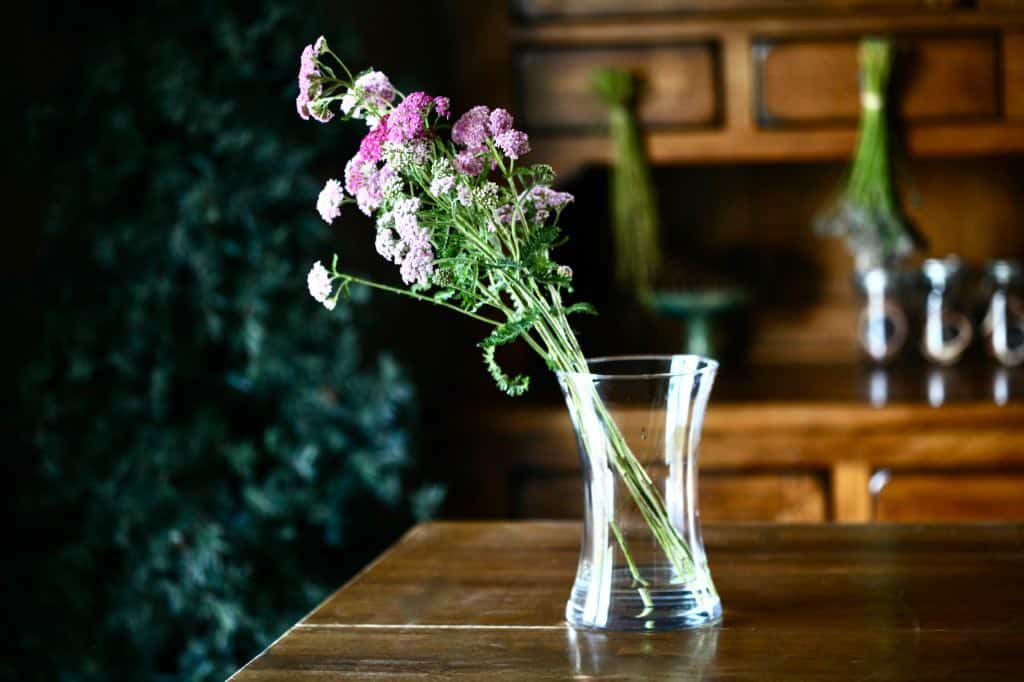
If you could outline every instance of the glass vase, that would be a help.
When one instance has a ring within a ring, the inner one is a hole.
[[[692,355],[619,357],[588,360],[589,373],[559,373],[558,377],[576,433],[581,460],[584,501],[584,518],[577,575],[566,609],[566,619],[573,627],[616,630],[663,630],[696,627],[716,622],[721,617],[721,603],[708,570],[699,517],[697,456],[705,409],[718,366],[714,360]]]
[[[944,366],[950,366],[956,363],[970,344],[973,334],[970,317],[966,312],[962,294],[963,269],[957,257],[943,259],[927,259],[922,265],[921,272],[927,291],[925,299],[924,324],[921,341],[922,354],[931,362]]]
[[[858,272],[855,278],[855,285],[862,298],[858,324],[858,340],[866,356],[876,363],[886,363],[900,352],[907,338],[908,330],[907,317],[899,296],[898,271],[877,267]]]
[[[990,263],[987,269],[987,283],[990,295],[986,313],[982,326],[989,355],[1006,367],[1013,367],[1024,363],[1024,292],[1024,280],[1020,263],[1007,260],[997,260]]]

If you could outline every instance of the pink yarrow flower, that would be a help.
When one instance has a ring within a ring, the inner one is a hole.
[[[316,60],[325,43],[322,36],[314,43],[305,47],[300,58],[300,69],[298,77],[299,92],[295,102],[298,115],[305,120],[312,118],[323,123],[329,122],[334,114],[325,107],[316,107],[312,106],[314,102],[319,96],[322,90],[320,79],[322,75],[317,67]]]
[[[489,141],[511,159],[516,160],[530,151],[529,139],[525,132],[512,129],[513,117],[507,110],[498,108],[493,111],[484,106],[476,106],[464,113],[453,125],[451,136],[454,143],[466,148],[456,156],[455,164],[457,169],[464,174],[476,175],[483,170],[483,163],[479,155],[487,153]],[[489,164],[492,170],[496,162],[492,159]]]
[[[515,130],[509,130],[495,137],[495,145],[511,159],[515,160],[529,153],[530,149],[529,139],[527,134],[521,131]]]
[[[447,119],[450,119],[450,100],[446,97],[441,96],[434,99],[434,107],[437,114]]]
[[[364,119],[371,128],[377,123],[380,113],[388,109],[397,94],[388,77],[382,72],[370,70],[357,78],[350,89],[342,96],[340,105],[343,113],[357,119]]]
[[[452,141],[472,151],[479,151],[486,148],[486,142],[489,137],[489,124],[490,110],[485,106],[480,105],[472,108],[465,112],[453,125],[451,135]]]
[[[481,152],[468,149],[460,152],[455,156],[454,163],[455,169],[461,173],[468,175],[478,175],[483,169],[484,164],[480,156]]]
[[[389,115],[385,115],[376,124],[360,143],[360,155],[367,161],[375,162],[380,160],[382,156],[382,148],[384,141],[388,138]]]
[[[392,111],[388,125],[387,140],[398,145],[414,140],[429,137],[430,131],[427,125],[426,119],[435,98],[423,92],[419,91],[411,93],[400,103]]]
[[[325,184],[318,197],[317,204],[317,209],[321,217],[326,223],[330,224],[341,215],[341,207],[344,196],[344,192],[341,183],[335,179],[329,179]]]
[[[502,108],[498,108],[491,112],[489,118],[489,129],[491,134],[496,137],[511,130],[513,125],[513,117],[508,111]]]

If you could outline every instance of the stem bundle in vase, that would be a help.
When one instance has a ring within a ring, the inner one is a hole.
[[[846,237],[859,271],[886,266],[911,253],[921,240],[901,208],[892,173],[892,154],[886,104],[893,59],[893,48],[890,40],[879,38],[865,38],[860,45],[860,76],[861,114],[857,146],[852,164],[838,196],[815,218],[815,229],[822,234]]]
[[[523,165],[520,160],[530,150],[528,136],[515,128],[512,115],[505,110],[474,106],[451,123],[450,100],[420,92],[401,95],[382,72],[371,70],[353,75],[321,38],[302,52],[296,106],[300,116],[326,123],[334,119],[363,121],[369,128],[357,152],[345,166],[343,180],[328,179],[317,201],[318,212],[329,225],[340,218],[344,206],[352,204],[376,221],[375,245],[379,255],[398,266],[404,287],[383,284],[339,270],[336,255],[328,268],[318,261],[310,270],[307,283],[312,296],[330,310],[354,283],[422,300],[470,317],[490,327],[490,333],[479,343],[485,366],[501,390],[515,397],[529,388],[529,377],[508,375],[496,360],[496,350],[507,343],[524,342],[556,372],[588,373],[588,366],[568,318],[574,314],[595,312],[586,303],[565,304],[563,294],[571,293],[572,270],[552,260],[551,251],[562,239],[558,223],[561,212],[574,197],[551,188],[556,175],[548,165]],[[664,499],[630,449],[604,406],[598,411],[610,436],[612,462],[656,540],[682,580],[694,571],[690,548],[671,523]],[[591,397],[569,390],[569,409],[580,412]],[[614,532],[625,557],[631,556],[620,533]],[[634,571],[638,589],[643,589],[643,579]]]

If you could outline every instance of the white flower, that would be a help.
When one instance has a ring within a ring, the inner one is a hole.
[[[394,202],[393,208],[393,212],[396,218],[399,216],[416,214],[420,207],[420,197],[404,197]]]
[[[330,274],[320,261],[314,263],[307,276],[307,283],[310,294],[316,301],[322,303],[330,309],[333,308],[333,304],[328,306],[327,302],[332,292],[332,287]]]
[[[330,224],[341,215],[341,207],[344,196],[344,192],[341,183],[335,179],[329,179],[325,184],[319,195],[317,203],[317,209],[321,217],[326,223]]]
[[[439,197],[447,194],[451,189],[454,184],[454,177],[450,175],[442,175],[434,178],[431,182],[430,189],[430,193]]]
[[[498,185],[493,182],[487,182],[474,191],[473,198],[477,204],[484,208],[494,209],[500,204],[500,189]]]
[[[345,115],[350,114],[359,102],[358,96],[350,90],[341,98],[340,108]]]

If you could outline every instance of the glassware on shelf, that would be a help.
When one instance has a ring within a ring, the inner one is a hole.
[[[1022,289],[1021,265],[1018,261],[996,260],[989,263],[986,274],[990,296],[986,314],[982,325],[988,353],[1001,364],[1008,367],[1016,366],[1024,362],[1024,295]]]
[[[970,344],[973,334],[970,318],[965,309],[962,293],[964,270],[958,258],[948,257],[944,259],[928,259],[922,264],[921,273],[927,288],[921,344],[921,351],[927,360],[943,366],[949,366],[956,363]]]
[[[584,511],[580,556],[575,582],[566,609],[566,619],[573,628],[628,630],[659,630],[689,628],[718,622],[722,606],[709,572],[701,532],[697,492],[697,454],[705,409],[718,366],[716,361],[692,355],[605,358],[589,360],[589,373],[558,373],[577,438],[583,479]]]
[[[898,354],[906,341],[908,330],[907,316],[898,294],[898,274],[895,270],[878,267],[868,269],[857,273],[855,283],[863,298],[858,324],[858,338],[861,346],[868,357],[877,363],[886,362]]]

